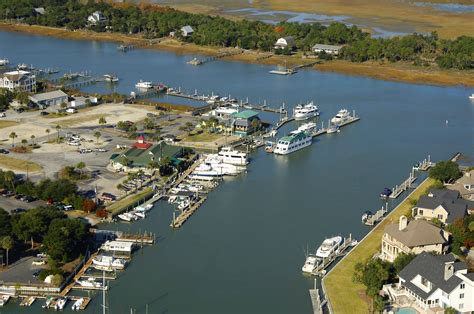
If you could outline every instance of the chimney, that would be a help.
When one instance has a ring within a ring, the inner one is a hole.
[[[408,219],[407,217],[402,215],[399,220],[399,230],[402,231],[407,228],[408,223]]]
[[[454,274],[454,267],[453,262],[446,262],[444,266],[444,279],[445,281],[452,277]]]

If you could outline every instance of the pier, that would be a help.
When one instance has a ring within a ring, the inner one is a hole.
[[[429,154],[426,160],[425,158],[424,160],[413,167],[413,170],[422,171],[428,171],[431,167],[435,166],[435,163],[431,162],[431,159]]]
[[[320,291],[317,287],[317,281],[318,280],[314,279],[314,287],[311,289],[309,289],[309,294],[310,296],[314,314],[323,314],[323,308],[326,304],[327,303],[325,299],[324,292],[324,288],[323,291],[323,300],[321,300],[321,296]]]
[[[204,203],[207,198],[208,197],[200,197],[196,202],[191,205],[190,205],[189,209],[185,210],[183,210],[179,216],[175,218],[175,213],[173,213],[173,220],[170,225],[170,227],[175,228],[180,228],[195,211]]]
[[[194,58],[186,63],[194,65],[203,65],[210,62],[218,60],[225,57],[228,57],[241,54],[245,51],[240,49],[239,50],[233,51],[224,51],[216,55],[200,59],[196,58]]]
[[[381,206],[383,207],[377,211],[376,211],[374,215],[370,216],[364,221],[363,221],[365,225],[373,226],[379,222],[381,221],[388,211],[388,202],[385,207]]]
[[[320,276],[324,276],[326,272],[326,268],[327,268],[339,257],[344,255],[346,250],[350,247],[354,246],[355,242],[350,233],[348,238],[344,238],[344,239],[342,243],[337,246],[333,253],[328,256],[328,257],[321,259],[318,260],[316,265],[312,273],[312,275]]]
[[[405,191],[410,188],[412,183],[417,179],[414,175],[414,172],[412,171],[407,179],[399,185],[396,185],[389,197],[389,198],[394,199],[395,199],[401,194]]]

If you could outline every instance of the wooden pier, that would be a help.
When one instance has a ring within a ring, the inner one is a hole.
[[[193,203],[190,207],[189,209],[182,211],[180,215],[179,216],[175,218],[173,212],[173,221],[171,222],[170,227],[175,228],[180,228],[187,220],[191,215],[193,215],[196,210],[204,203],[207,198],[208,197],[200,197],[197,202]]]
[[[412,183],[417,179],[414,175],[414,172],[412,171],[407,179],[399,185],[396,185],[389,197],[389,198],[394,199],[395,199],[401,194],[405,191],[410,188]]]
[[[388,204],[384,207],[375,212],[375,214],[367,218],[368,219],[364,221],[364,224],[371,226],[373,226],[382,220],[385,215],[387,214],[388,210]]]
[[[207,63],[221,59],[225,57],[228,57],[241,54],[245,51],[240,49],[239,50],[231,51],[225,51],[221,52],[217,55],[204,58],[201,59],[195,58],[187,62],[188,64],[197,65],[203,65]]]
[[[117,237],[116,240],[117,241],[127,242],[131,242],[139,244],[154,244],[155,240],[155,235],[151,234],[129,234],[123,233]]]
[[[350,247],[354,246],[355,241],[353,239],[351,234],[350,233],[348,238],[344,238],[343,242],[337,246],[333,253],[326,258],[320,259],[318,260],[315,268],[312,273],[312,275],[323,276],[326,272],[326,268],[330,266],[337,258],[345,254],[345,251]]]
[[[32,305],[35,302],[36,298],[36,297],[31,296],[23,298],[20,304],[20,306],[24,306],[28,307]]]
[[[422,171],[426,171],[430,169],[431,167],[435,166],[435,163],[431,162],[431,159],[429,154],[427,158],[428,159],[425,159],[416,166],[412,168],[415,170]]]
[[[322,308],[322,304],[319,293],[319,289],[309,289],[309,292],[312,304],[314,314],[322,314],[323,312]]]

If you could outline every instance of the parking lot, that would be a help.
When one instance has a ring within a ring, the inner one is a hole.
[[[11,265],[5,270],[0,273],[0,281],[8,283],[29,283],[38,284],[45,283],[38,280],[34,275],[46,267],[46,265],[33,265],[33,261],[38,260],[38,258],[34,257],[25,257]]]

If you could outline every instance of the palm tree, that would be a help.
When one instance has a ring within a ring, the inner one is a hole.
[[[48,135],[48,141],[51,139],[49,137],[50,131],[49,127],[48,129],[45,130],[45,131]]]
[[[9,183],[10,183],[11,187],[12,187],[12,191],[16,190],[15,189],[15,175],[13,171],[8,171],[4,173],[4,180]]]
[[[60,127],[60,125],[56,125],[56,127],[55,127],[57,131],[57,139],[59,143],[60,134],[61,125]]]
[[[36,139],[35,135],[31,135],[31,137],[30,137],[32,141],[32,144],[35,145],[35,137]]]
[[[98,121],[99,125],[103,125],[102,126],[106,124],[107,122],[105,118],[106,117],[100,117]]]
[[[79,162],[76,166],[77,170],[78,168],[80,172],[80,179],[82,179],[82,175],[83,173],[82,169],[84,169],[86,165],[85,163],[81,161],[82,162]]]
[[[25,147],[27,143],[28,143],[26,139],[22,139],[21,142],[23,147]]]
[[[6,250],[7,260],[6,264],[8,267],[9,261],[9,250],[11,250],[14,246],[14,241],[12,237],[10,236],[6,236],[2,238],[1,245],[4,250]]]
[[[97,132],[94,132],[94,138],[95,136],[97,140],[97,144],[98,144],[100,136],[101,136],[101,133],[99,131],[95,131]]]
[[[14,147],[15,139],[16,138],[19,136],[14,132],[11,132],[9,136],[12,140],[12,147]]]

